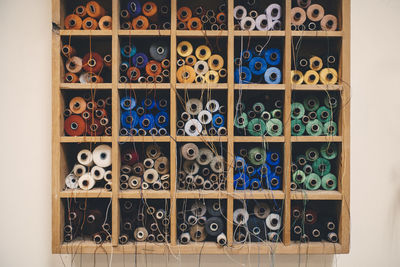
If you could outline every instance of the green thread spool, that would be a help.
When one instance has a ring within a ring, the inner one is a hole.
[[[282,118],[282,110],[280,109],[276,109],[271,112],[273,118],[280,119]]]
[[[307,160],[305,156],[304,155],[301,155],[297,156],[296,160],[297,164],[301,166],[305,166],[307,164]]]
[[[247,127],[248,123],[248,118],[246,113],[242,113],[236,117],[234,121],[234,126],[240,129],[242,129],[246,127]]]
[[[264,164],[266,160],[266,150],[261,147],[254,147],[256,148],[252,148],[248,153],[248,158],[251,164],[256,165],[256,166]]]
[[[323,131],[324,135],[331,136],[336,136],[337,134],[337,125],[336,123],[332,121],[329,121],[325,123],[323,127]]]
[[[313,169],[311,165],[310,164],[306,164],[305,166],[304,164],[303,171],[306,175],[310,175],[313,171]]]
[[[329,160],[332,160],[336,158],[338,154],[337,147],[335,144],[330,143],[326,143],[321,146],[320,152],[322,157]]]
[[[257,119],[252,119],[248,124],[248,130],[251,136],[263,136],[266,130],[266,126],[265,122],[261,119]]]
[[[267,121],[271,119],[271,114],[269,112],[265,111],[261,114],[261,118],[265,121]]]
[[[295,119],[291,121],[291,130],[292,136],[299,136],[304,135],[304,133],[306,129],[306,127],[301,120],[297,119]]]
[[[324,99],[324,103],[326,107],[334,109],[337,108],[338,104],[338,100],[334,97],[326,96]]]
[[[331,166],[330,161],[324,158],[318,158],[317,160],[312,163],[312,165],[314,173],[315,173],[322,177],[323,176],[327,174],[331,171]]]
[[[292,119],[301,119],[305,114],[305,110],[304,106],[300,103],[298,102],[294,102],[296,103],[292,103],[291,108],[291,115]]]
[[[309,148],[308,150],[307,148],[305,155],[307,160],[313,162],[319,158],[319,153],[318,149],[314,148]]]
[[[318,98],[314,96],[310,96],[304,99],[303,104],[304,106],[306,111],[315,111],[319,108],[320,104],[320,102]]]
[[[258,102],[254,104],[253,104],[252,108],[254,112],[257,112],[255,113],[259,114],[265,111],[265,107],[264,104],[260,103],[262,102]]]
[[[321,184],[323,189],[325,190],[329,190],[331,191],[336,189],[337,187],[337,180],[336,176],[331,173],[329,173],[322,177],[322,181]]]
[[[324,106],[323,106],[319,108],[318,107],[317,113],[317,117],[321,122],[325,123],[329,121],[331,121],[332,117],[331,110]]]
[[[243,112],[245,110],[245,106],[246,107],[244,102],[238,102],[236,105],[236,109],[241,112]]]
[[[323,126],[321,122],[317,120],[311,120],[306,126],[306,131],[309,135],[314,136],[318,136],[322,135],[323,131]]]
[[[317,174],[313,173],[309,174],[311,175],[306,176],[306,178],[305,185],[307,190],[318,190],[321,186],[321,179]]]
[[[304,183],[306,178],[306,177],[305,173],[301,170],[297,170],[292,176],[292,178],[293,182],[294,182],[299,185],[300,184]]]
[[[267,134],[271,136],[278,136],[282,135],[283,129],[283,125],[281,120],[277,119],[269,119],[271,120],[267,121],[266,126]]]

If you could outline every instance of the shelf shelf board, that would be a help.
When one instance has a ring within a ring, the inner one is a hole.
[[[147,90],[152,89],[168,89],[168,91],[171,87],[169,83],[119,83],[118,85],[118,89],[132,89],[134,90],[139,89],[143,89]]]
[[[228,141],[228,137],[226,136],[177,136],[176,139],[177,142],[226,142]]]
[[[234,36],[242,36],[247,37],[245,36],[263,37],[267,37],[272,36],[281,37],[285,36],[285,31],[249,31],[239,30],[235,30],[234,32]]]
[[[308,90],[329,91],[338,91],[343,90],[343,85],[328,85],[318,84],[316,85],[300,84],[301,85],[291,84],[292,90],[304,90],[308,91]]]
[[[170,136],[119,136],[118,138],[118,142],[169,142],[171,138]]]
[[[284,91],[285,89],[285,85],[283,84],[235,84],[234,87],[235,90],[277,90]]]
[[[111,38],[112,34],[112,30],[60,30],[60,35],[63,36],[110,36]]]
[[[106,89],[111,90],[112,86],[112,83],[88,83],[84,84],[80,83],[61,83],[60,85],[60,89],[100,89]]]
[[[264,190],[234,190],[232,194],[232,196],[236,199],[284,199],[284,194],[282,190],[266,190],[262,189]]]
[[[296,36],[297,37],[301,36],[306,37],[342,37],[343,35],[343,31],[292,31],[292,36]]]
[[[61,143],[84,143],[86,142],[97,143],[101,142],[110,143],[112,142],[112,137],[110,136],[62,136],[60,139]]]
[[[95,189],[88,190],[74,189],[76,190],[70,189],[64,190],[60,192],[60,198],[107,198],[111,198],[112,196],[112,192],[105,190],[107,189],[101,188],[93,188]]]
[[[340,192],[336,191],[318,190],[314,191],[304,190],[298,190],[294,191],[291,191],[290,195],[292,200],[305,200],[303,199],[312,200],[342,200],[342,195]]]
[[[118,30],[118,35],[121,36],[149,36],[153,37],[160,36],[170,36],[171,34],[171,30]]]
[[[127,199],[131,198],[138,199],[144,198],[157,199],[169,199],[170,197],[170,191],[168,190],[135,190],[129,189],[131,190],[125,190],[119,191],[119,198],[122,199]]]
[[[198,199],[226,199],[228,194],[227,191],[221,190],[177,190],[175,196],[178,199],[185,199],[189,198]]]
[[[226,83],[207,84],[189,83],[176,83],[176,89],[203,89],[207,90],[222,89],[228,89],[228,84]]]
[[[262,142],[284,142],[284,136],[235,136],[234,138],[234,142],[247,142],[251,143]]]
[[[178,30],[177,29],[176,34],[178,37],[207,37],[205,36],[211,37],[228,36],[228,31],[226,30],[220,30],[216,31],[206,30],[207,31],[199,30]]]
[[[343,140],[342,136],[292,136],[291,139],[292,142],[342,142]]]

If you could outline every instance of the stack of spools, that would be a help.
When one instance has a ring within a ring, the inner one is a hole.
[[[64,21],[64,25],[65,29],[74,30],[81,30],[79,29],[88,30],[98,30],[96,29],[105,30],[111,30],[112,26],[112,20],[111,16],[105,16],[106,10],[100,5],[95,1],[89,1],[86,6],[82,5],[77,6],[74,10],[73,13],[66,16]]]
[[[274,136],[278,136],[282,135],[283,129],[282,117],[284,116],[282,111],[283,105],[282,100],[278,99],[271,104],[267,105],[268,111],[266,110],[266,106],[261,102],[256,102],[251,105],[247,105],[242,102],[238,102],[236,105],[237,111],[235,115],[234,125],[239,135],[245,135],[249,134],[253,136],[261,136],[265,135]]]
[[[246,201],[243,203],[237,203],[244,208],[236,208],[233,213],[234,233],[234,239],[236,242],[243,243],[247,241],[254,242],[262,242],[266,240],[273,242],[278,242],[280,239],[280,234],[282,222],[280,213],[280,209],[275,202],[275,204],[270,204],[264,201],[258,201],[255,200],[251,201]]]
[[[120,15],[121,21],[121,29],[128,30],[132,29],[135,30],[146,30],[148,29],[153,30],[162,29],[166,30],[171,28],[170,22],[170,18],[169,1],[162,5],[156,4],[155,2],[149,1],[142,4],[140,0],[133,0],[126,3],[126,5],[122,5],[123,8],[126,7],[126,9],[121,9]]]
[[[77,237],[82,237],[89,236],[96,244],[100,244],[104,242],[111,242],[111,209],[107,214],[106,209],[108,204],[107,200],[101,199],[85,199],[69,198],[64,202],[65,211],[64,242],[72,242]]]
[[[217,54],[212,54],[211,48],[206,45],[200,45],[195,50],[190,42],[186,41],[181,41],[177,47],[177,52],[180,57],[178,58],[177,63],[178,68],[176,73],[178,83],[185,83],[216,83],[220,82],[227,77],[227,71],[224,67],[224,60],[222,56]]]
[[[67,189],[75,189],[90,190],[96,186],[100,186],[105,188],[106,190],[111,191],[112,187],[111,159],[111,147],[103,144],[104,145],[99,145],[91,152],[90,150],[86,149],[81,150],[77,155],[77,162],[74,166],[71,172],[66,176],[65,181],[65,185]]]
[[[241,5],[238,5],[234,8],[233,15],[235,19],[235,29],[242,30],[250,31],[257,30],[262,31],[281,30],[282,28],[281,15],[282,11],[280,5],[275,3],[269,5],[260,13],[256,11],[254,6],[257,1],[249,0],[245,6]]]
[[[222,4],[218,6],[218,10],[206,9],[202,6],[198,6],[192,9],[188,7],[184,6],[179,8],[177,12],[177,30],[211,30],[215,31],[220,30],[227,30],[227,22],[226,5]]]
[[[120,135],[130,135],[134,136],[139,135],[141,136],[150,135],[154,136],[159,135],[164,136],[168,135],[169,118],[168,111],[168,100],[164,98],[155,99],[154,97],[149,97],[143,98],[141,102],[136,102],[135,98],[128,96],[122,97],[120,104],[121,106],[121,126]],[[141,103],[139,107],[138,103]]]
[[[170,61],[167,57],[169,56],[169,45],[163,41],[156,41],[150,45],[148,54],[137,52],[136,48],[133,44],[126,42],[121,45],[121,50],[122,62],[120,66],[120,76],[119,83],[132,83],[134,82],[143,83],[147,82],[152,83],[160,83],[169,81],[169,75]]]
[[[291,223],[292,227],[291,230],[291,240],[299,240],[302,242],[316,241],[327,240],[328,242],[337,243],[338,241],[338,236],[337,232],[338,228],[338,222],[332,211],[332,207],[328,207],[322,206],[318,208],[315,208],[310,204],[311,207],[301,207],[304,205],[298,205],[294,204],[296,205],[292,205],[291,212]]]
[[[66,135],[73,136],[80,136],[85,135],[96,136],[105,135],[112,136],[111,117],[111,97],[103,98],[97,98],[95,102],[89,94],[84,97],[75,97],[70,100],[64,111],[64,115],[65,119],[64,124],[64,130]]]
[[[240,149],[240,156],[235,156],[235,160],[234,189],[239,190],[243,190],[247,189],[256,190],[264,188],[271,190],[279,190],[281,187],[281,176],[283,172],[282,166],[280,165],[280,153],[275,151],[266,151],[266,149],[262,147],[255,147],[248,150],[245,148]]]
[[[297,102],[292,103],[291,108],[291,127],[293,136],[300,136],[304,135],[317,136],[325,135],[330,136],[337,136],[337,124],[333,119],[337,117],[336,112],[338,105],[338,98],[329,95],[320,101],[320,98],[314,95],[304,99],[303,103]]]
[[[102,72],[105,68],[110,73],[112,59],[110,54],[104,55],[104,57],[98,53],[91,51],[83,56],[83,59],[81,56],[77,56],[77,52],[71,45],[67,44],[62,47],[62,54],[66,57],[66,61],[65,66],[66,72],[64,80],[67,83],[103,83],[104,81]]]
[[[209,100],[203,107],[203,101],[199,99],[195,98],[191,98],[186,101],[185,106],[185,111],[180,114],[180,120],[177,121],[177,136],[185,136],[183,135],[191,136],[207,135],[214,136],[223,136],[227,135],[227,130],[225,126],[225,116],[226,110],[225,106],[219,104],[219,102],[215,99]]]
[[[235,83],[259,83],[276,84],[280,84],[282,80],[282,74],[279,66],[281,63],[281,50],[277,48],[270,48],[265,50],[263,44],[258,44],[254,46],[254,50],[247,50],[241,51],[240,56],[235,58],[234,62],[236,67],[234,74]]]
[[[305,154],[299,154],[293,158],[294,162],[292,162],[292,178],[291,189],[295,190],[298,188],[309,190],[317,190],[321,189],[326,190],[336,190],[338,182],[336,177],[332,172],[334,161],[338,155],[337,146],[333,143],[325,143],[318,149],[314,147],[311,147],[305,151]]]
[[[197,200],[191,204],[184,201],[181,206],[183,210],[178,211],[178,222],[177,220],[179,243],[182,244],[188,244],[191,240],[195,242],[214,241],[219,245],[224,247],[227,243],[227,239],[225,233],[225,211],[222,206],[224,202],[221,200],[213,200],[201,201]],[[191,209],[186,210],[187,205]]]
[[[142,242],[146,241],[151,242],[168,242],[170,234],[170,222],[169,209],[165,202],[156,202],[145,200],[142,204],[142,200],[121,200],[121,232],[119,238],[119,244],[125,244],[130,240],[134,240],[138,242]]]
[[[293,7],[291,11],[292,20],[292,30],[298,30],[302,31],[307,30],[312,31],[316,30],[331,31],[336,31],[338,28],[338,21],[336,16],[330,14],[326,14],[324,7],[318,4],[312,4],[312,0],[297,0],[297,7]]]
[[[293,84],[305,84],[314,85],[319,83],[326,85],[336,84],[338,80],[338,75],[336,69],[333,67],[336,66],[336,58],[333,56],[329,56],[324,60],[317,56],[313,56],[307,60],[306,58],[301,58],[298,62],[295,70],[291,70],[291,79]]]
[[[178,188],[181,189],[194,190],[198,189],[211,190],[225,190],[226,186],[225,160],[223,156],[217,154],[217,152],[210,149],[204,144],[200,149],[195,143],[188,143],[180,147],[180,157],[184,159],[180,168],[181,169],[178,173]]]
[[[169,159],[162,153],[161,148],[157,145],[152,144],[146,146],[145,153],[145,157],[141,160],[139,155],[135,149],[131,147],[123,149],[121,155],[122,167],[121,165],[120,186],[121,190],[132,189],[141,189],[168,190],[170,187],[170,177],[169,172],[170,168]]]

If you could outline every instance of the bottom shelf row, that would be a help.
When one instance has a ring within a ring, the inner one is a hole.
[[[284,224],[289,226],[289,223],[284,223],[283,216],[284,209],[282,200],[234,200],[233,221],[229,221],[227,217],[227,204],[225,199],[209,199],[205,200],[195,199],[178,199],[177,206],[176,226],[177,230],[177,241],[181,246],[194,242],[215,242],[220,246],[227,246],[227,224],[233,224],[233,235],[234,243],[241,244],[259,242],[281,242]],[[120,223],[119,244],[123,245],[129,242],[155,242],[159,243],[170,242],[171,238],[170,200],[156,199],[120,199]],[[63,239],[65,243],[77,240],[83,241],[91,240],[96,244],[111,242],[112,221],[111,216],[111,199],[68,198],[63,200],[65,213],[63,229]],[[340,201],[330,201],[326,200],[318,201],[299,201],[293,200],[291,204],[290,221],[291,240],[305,243],[325,241],[335,243],[339,242],[338,233],[338,226],[340,210]]]

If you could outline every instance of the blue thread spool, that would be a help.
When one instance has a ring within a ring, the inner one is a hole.
[[[279,65],[281,62],[281,53],[280,49],[275,48],[271,48],[267,50],[265,54],[265,59],[268,65],[275,66]]]
[[[257,173],[260,177],[265,178],[269,176],[270,176],[271,172],[271,169],[269,165],[265,163],[264,164],[260,166],[257,170]]]
[[[252,177],[257,174],[257,169],[252,165],[246,165],[245,169],[248,176],[251,177]]]
[[[279,176],[275,175],[270,175],[267,179],[267,188],[270,190],[279,190],[281,186],[281,178]]]
[[[249,177],[244,173],[236,173],[234,177],[234,188],[237,190],[244,190],[249,186],[250,182]]]
[[[160,99],[156,101],[156,108],[160,111],[166,111],[168,107],[168,103],[166,99]]]
[[[169,122],[169,118],[168,113],[167,113],[163,111],[156,114],[155,118],[155,122],[158,128],[163,128],[167,127]]]
[[[146,98],[142,100],[141,105],[147,110],[151,110],[155,107],[156,103],[156,101],[154,99],[150,98]]]
[[[239,156],[235,156],[235,170],[242,170],[246,167],[245,160],[244,158]]]
[[[280,157],[279,153],[275,152],[267,152],[266,162],[270,165],[273,166],[279,165],[280,161]]]
[[[281,82],[282,75],[280,69],[279,69],[275,67],[271,67],[267,69],[264,75],[264,79],[267,84],[280,84]]]
[[[127,111],[131,110],[136,107],[136,102],[134,98],[132,97],[123,97],[120,102],[120,104],[122,109]]]
[[[130,13],[132,17],[136,17],[140,15],[142,7],[141,6],[140,2],[137,0],[133,0],[128,2],[127,7],[128,12]]]
[[[261,183],[260,179],[256,178],[252,178],[254,179],[251,179],[250,184],[250,188],[253,190],[257,190],[261,188]]]
[[[155,123],[154,118],[154,116],[150,114],[146,114],[141,117],[140,116],[139,123],[141,128],[147,131],[154,127]]]
[[[253,57],[253,53],[249,50],[244,50],[241,55],[241,58],[243,63],[247,63],[251,61]]]
[[[126,58],[128,58],[133,57],[136,53],[136,48],[133,44],[125,43],[121,45],[121,55]]]
[[[261,75],[265,73],[267,69],[267,64],[265,60],[263,58],[259,57],[255,57],[250,61],[249,66],[249,68],[252,73],[252,74],[257,75]]]
[[[220,114],[214,114],[212,119],[212,123],[215,128],[219,128],[223,126],[224,126],[224,116],[223,116]]]
[[[131,110],[130,111],[126,111],[122,112],[121,117],[121,124],[123,128],[130,129],[134,128],[138,123],[139,121],[139,117],[135,111]]]
[[[250,82],[252,78],[252,74],[249,68],[247,67],[243,67],[243,66],[240,68],[236,68],[235,71],[234,75],[235,83],[248,83]]]
[[[133,66],[134,66],[140,69],[144,69],[146,65],[148,62],[148,58],[146,54],[142,53],[137,53],[133,56],[132,61]]]

